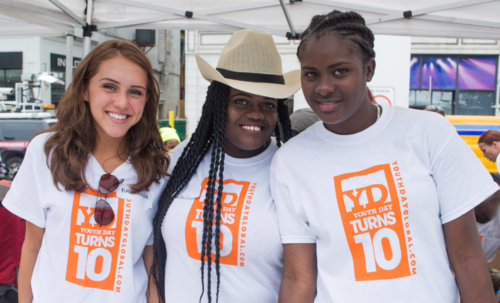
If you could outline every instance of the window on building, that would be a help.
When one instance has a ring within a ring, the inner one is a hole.
[[[66,60],[66,56],[64,55],[51,53],[51,71],[53,76],[65,82]],[[65,92],[65,85],[53,83],[51,86],[51,103],[57,107]],[[72,65],[74,69],[78,65],[82,58],[73,57],[73,61]]]
[[[433,105],[441,107],[445,110],[445,114],[452,114],[452,102],[454,95],[454,91],[433,91],[432,93]],[[413,108],[423,109],[430,104],[429,90],[410,90],[410,107]]]
[[[498,56],[473,56],[439,55],[434,56],[426,55],[413,55],[411,59],[410,72],[410,108],[424,108],[430,104],[443,107],[447,114],[470,115],[494,115],[495,111],[493,107],[495,103]],[[432,91],[432,99],[430,93]]]
[[[63,96],[65,92],[65,85],[58,84],[56,83],[52,83],[51,86],[51,103],[57,105],[58,105]],[[63,81],[65,81],[65,73],[63,72],[55,72],[54,71],[53,76]]]
[[[15,84],[22,81],[21,80],[22,69],[0,69],[0,87],[4,87],[15,88]],[[5,96],[8,98],[5,100],[15,100],[15,91],[12,92],[14,93]]]
[[[0,87],[4,87],[15,88],[15,83],[21,82],[22,66],[22,60],[23,52],[0,52]],[[6,96],[8,100],[15,100],[15,91],[14,93]]]
[[[461,91],[458,95],[458,100],[456,108],[456,114],[461,115],[494,115],[494,108],[491,107],[495,104],[495,93],[487,91]]]

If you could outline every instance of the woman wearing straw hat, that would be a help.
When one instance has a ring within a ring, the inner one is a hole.
[[[282,139],[286,142],[291,136],[288,109],[283,99],[295,93],[300,87],[299,70],[282,74],[281,60],[271,35],[243,29],[233,35],[222,52],[216,70],[197,55],[198,66],[204,78],[211,82],[198,126],[191,139],[180,144],[170,155],[174,168],[170,179],[160,198],[158,211],[154,220],[154,277],[162,302],[209,302],[213,301],[230,302],[277,302],[283,264],[281,243],[278,228],[276,213],[270,190],[269,181],[271,160]],[[270,138],[274,131],[277,138]]]

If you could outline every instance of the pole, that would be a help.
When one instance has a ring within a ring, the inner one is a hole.
[[[91,42],[91,37],[92,33],[90,29],[92,23],[93,3],[93,0],[88,0],[87,4],[86,17],[86,26],[89,27],[89,30],[87,31],[84,30],[84,38],[83,53],[83,57],[84,57],[90,52]]]
[[[296,35],[296,32],[293,25],[291,17],[286,6],[284,2],[284,0],[280,0],[280,3],[286,19],[290,29],[291,33],[291,38],[294,39],[295,39]]]
[[[432,76],[429,76],[429,89],[430,101],[430,105],[432,105]]]
[[[175,115],[174,111],[169,111],[169,124],[171,128],[174,128],[175,124]]]
[[[73,71],[73,43],[74,39],[72,35],[67,35],[66,38],[66,49],[65,80],[65,90],[67,91],[72,81]]]

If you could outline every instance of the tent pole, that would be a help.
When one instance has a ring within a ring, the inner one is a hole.
[[[280,0],[280,3],[282,8],[291,32],[291,35],[294,39],[296,36],[296,32],[293,25],[291,18],[284,2],[284,0]]]
[[[65,90],[67,91],[72,81],[73,73],[73,42],[74,40],[73,35],[68,34],[66,37],[66,59],[65,64]]]
[[[90,52],[92,31],[91,33],[90,28],[92,24],[93,2],[93,0],[87,0],[86,22],[86,26],[90,29],[87,31],[84,30],[84,38],[83,53],[83,57],[84,57]]]

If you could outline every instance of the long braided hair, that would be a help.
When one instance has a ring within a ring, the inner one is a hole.
[[[209,87],[199,123],[189,142],[180,156],[169,180],[160,197],[157,212],[153,221],[154,235],[154,260],[151,272],[159,294],[160,302],[165,302],[165,272],[167,252],[161,229],[164,218],[171,204],[176,197],[185,187],[195,173],[206,154],[211,149],[211,160],[203,212],[203,229],[201,259],[201,270],[202,290],[200,298],[200,303],[205,292],[205,266],[207,270],[207,295],[209,303],[212,299],[211,287],[212,257],[212,252],[215,248],[215,269],[217,278],[216,303],[218,299],[220,280],[220,245],[221,201],[223,190],[223,176],[225,152],[227,109],[227,101],[230,87],[214,80]],[[282,146],[279,140],[288,141],[292,136],[288,108],[284,99],[278,99],[278,105],[277,109],[279,118],[275,130],[278,147]],[[215,238],[215,247],[212,247],[212,238]],[[213,232],[214,218],[215,212],[215,232]]]
[[[301,41],[297,50],[297,55],[300,60],[301,52],[311,37],[319,38],[328,33],[338,35],[340,38],[349,40],[358,46],[355,51],[359,52],[362,59],[365,64],[370,60],[375,58],[374,45],[374,36],[371,30],[366,26],[364,18],[356,12],[345,12],[345,13],[335,10],[325,15],[317,15],[313,17],[309,26],[300,36]]]

